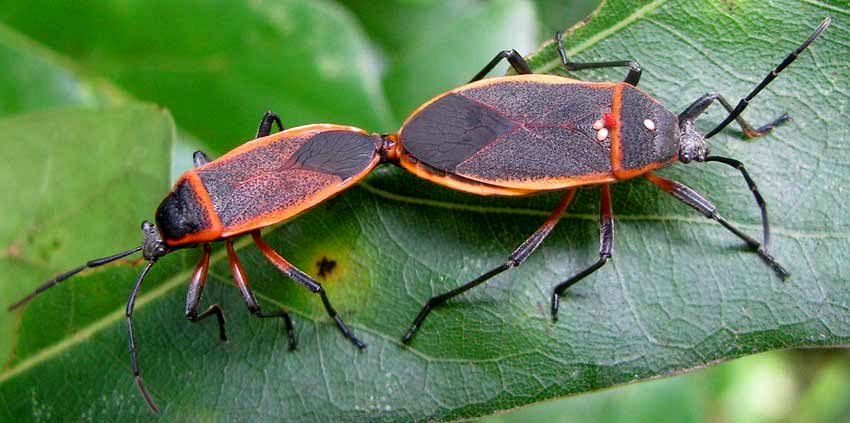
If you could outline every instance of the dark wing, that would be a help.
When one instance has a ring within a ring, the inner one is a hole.
[[[287,219],[341,191],[367,174],[378,162],[377,148],[380,138],[351,130],[302,131],[282,132],[263,139],[255,148],[244,148],[200,168],[196,171],[210,197],[211,201],[224,229],[222,236],[243,232]]]
[[[489,184],[516,188],[549,189],[576,185],[585,180],[607,178],[611,175],[611,148],[609,140],[599,141],[591,125],[605,113],[610,113],[613,89],[607,84],[543,83],[538,80],[550,80],[534,74],[534,80],[517,77],[496,78],[457,89],[429,103],[407,121],[400,132],[402,146],[415,158],[437,169]],[[564,81],[563,78],[552,77],[553,82]]]

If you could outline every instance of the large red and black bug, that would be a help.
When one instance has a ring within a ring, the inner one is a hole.
[[[541,227],[513,251],[506,262],[461,286],[431,298],[426,302],[403,338],[408,343],[432,309],[448,300],[523,262],[550,233],[574,196],[574,187],[601,185],[600,247],[597,261],[554,287],[551,299],[552,319],[557,320],[560,297],[568,288],[603,266],[613,254],[613,217],[609,184],[642,175],[666,192],[722,225],[744,241],[784,280],[790,274],[769,254],[770,234],[766,205],[753,180],[741,162],[731,158],[710,155],[707,140],[735,120],[748,138],[761,136],[788,119],[787,113],[755,130],[740,115],[752,99],[824,31],[832,21],[827,17],[813,33],[775,68],[734,108],[718,93],[704,94],[677,116],[636,86],[641,76],[641,67],[633,61],[575,63],[567,60],[560,33],[555,36],[562,65],[567,71],[616,67],[629,67],[627,77],[621,83],[593,83],[552,75],[535,75],[515,49],[502,51],[466,84],[440,95],[421,106],[406,120],[398,134],[401,166],[422,177],[452,188],[477,194],[520,195],[545,191],[566,190],[565,196]],[[653,170],[676,162],[718,162],[739,169],[761,210],[763,238],[760,242],[728,222],[711,202],[686,185],[652,174]],[[697,133],[694,121],[716,100],[730,113],[722,122],[706,134]],[[481,79],[503,59],[507,60],[518,75]]]

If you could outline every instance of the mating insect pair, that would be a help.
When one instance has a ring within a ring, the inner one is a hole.
[[[609,184],[642,175],[666,192],[724,226],[754,250],[783,279],[789,274],[769,253],[770,233],[765,202],[741,162],[730,158],[710,155],[706,140],[736,120],[747,137],[759,137],[789,118],[785,114],[756,130],[740,117],[747,104],[831,24],[828,18],[734,107],[717,93],[703,95],[677,116],[636,87],[642,69],[633,61],[574,63],[566,58],[560,34],[556,36],[561,62],[567,71],[616,67],[629,68],[623,83],[590,83],[552,75],[535,75],[516,50],[501,52],[468,83],[428,101],[411,115],[396,134],[370,134],[358,128],[320,123],[284,130],[279,117],[269,111],[262,120],[256,138],[211,162],[203,152],[194,153],[195,168],[183,174],[156,210],[155,223],[142,223],[143,243],[138,247],[87,263],[51,279],[8,309],[17,309],[47,289],[88,268],[97,267],[141,251],[147,261],[131,291],[126,310],[132,368],[139,389],[153,412],[158,410],[140,375],[132,320],[135,301],[146,275],[159,258],[179,249],[200,246],[204,252],[190,280],[185,315],[193,323],[215,315],[222,340],[226,339],[224,313],[217,303],[199,312],[200,302],[209,267],[211,241],[224,241],[234,279],[250,312],[260,317],[281,317],[285,322],[290,348],[295,346],[291,319],[285,310],[263,311],[250,288],[247,277],[232,245],[237,236],[249,234],[266,258],[286,275],[318,295],[341,333],[360,349],[365,346],[339,317],[320,283],[282,258],[259,236],[262,228],[289,219],[353,185],[381,163],[394,163],[425,179],[450,188],[479,195],[518,196],[549,191],[565,191],[565,195],[546,221],[501,264],[462,286],[427,300],[402,340],[408,343],[433,308],[506,270],[521,264],[551,232],[581,185],[601,185],[601,199],[599,260],[554,287],[551,299],[552,319],[557,319],[560,296],[570,287],[604,265],[613,254],[613,216]],[[719,162],[739,169],[761,210],[763,233],[761,242],[741,231],[717,213],[716,207],[693,189],[650,172],[677,161]],[[694,121],[716,100],[729,112],[728,117],[706,134],[697,133]],[[483,79],[503,58],[519,75]],[[272,134],[275,123],[282,131]]]

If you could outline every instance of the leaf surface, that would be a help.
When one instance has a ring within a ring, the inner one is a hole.
[[[351,15],[331,1],[268,1],[212,3],[194,0],[178,1],[133,0],[128,2],[94,1],[83,6],[73,3],[8,4],[0,9],[0,20],[108,78],[138,98],[167,105],[182,127],[204,140],[210,152],[224,153],[237,142],[249,140],[265,110],[274,110],[282,116],[287,126],[296,126],[321,120],[370,128],[390,127],[390,113],[378,81],[380,62]]]

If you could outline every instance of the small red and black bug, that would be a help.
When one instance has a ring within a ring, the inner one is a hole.
[[[522,195],[543,191],[566,190],[565,196],[543,225],[515,250],[506,262],[463,285],[428,300],[403,338],[408,343],[431,310],[452,298],[523,262],[550,233],[573,198],[575,187],[601,184],[600,249],[596,262],[555,286],[551,298],[552,320],[557,320],[560,296],[571,286],[603,266],[613,254],[613,221],[609,184],[642,175],[666,192],[719,223],[744,241],[783,279],[790,275],[769,253],[770,234],[766,206],[752,179],[742,163],[734,159],[710,155],[707,141],[735,119],[749,138],[761,136],[788,119],[787,113],[756,130],[739,116],[752,99],[830,25],[830,18],[826,18],[813,33],[774,69],[734,108],[718,93],[704,94],[677,116],[636,86],[641,76],[641,67],[633,61],[574,63],[567,60],[560,33],[556,37],[560,58],[566,71],[615,67],[629,67],[627,78],[621,83],[591,83],[558,76],[532,74],[529,66],[514,49],[501,52],[465,85],[449,91],[425,103],[406,120],[398,134],[401,166],[422,177],[451,188],[483,195]],[[718,162],[737,168],[743,176],[761,211],[764,240],[760,242],[738,229],[721,216],[714,205],[697,192],[682,184],[649,172],[677,161]],[[705,135],[697,133],[694,121],[716,100],[729,112],[727,118]],[[505,58],[519,75],[481,79]]]
[[[262,228],[290,218],[319,203],[357,182],[379,163],[382,138],[353,127],[325,124],[309,125],[283,130],[278,115],[268,111],[260,124],[256,139],[242,145],[213,162],[200,150],[194,154],[195,168],[183,174],[156,210],[155,217],[156,224],[146,221],[141,224],[144,238],[141,246],[107,257],[94,260],[60,275],[40,286],[32,293],[8,308],[13,310],[27,303],[37,295],[87,268],[97,267],[141,251],[148,262],[139,275],[128,300],[126,311],[132,369],[139,389],[150,408],[158,414],[158,408],[140,376],[132,320],[135,300],[146,274],[159,258],[176,250],[201,245],[204,251],[191,279],[186,302],[186,317],[194,323],[214,315],[218,320],[220,339],[226,340],[224,315],[220,305],[214,304],[198,314],[199,306],[209,267],[210,242],[224,240],[234,280],[251,313],[259,317],[281,317],[285,322],[290,350],[296,346],[290,316],[283,310],[264,312],[251,290],[244,270],[233,248],[234,237],[249,233],[267,259],[287,276],[320,296],[328,315],[333,318],[342,334],[360,349],[366,345],[353,335],[334,309],[320,283],[288,262],[263,241],[259,234]],[[274,122],[283,131],[269,135]]]

